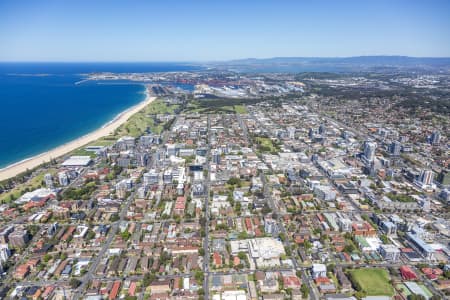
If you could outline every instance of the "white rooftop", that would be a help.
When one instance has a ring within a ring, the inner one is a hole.
[[[78,166],[87,166],[91,161],[91,157],[89,156],[72,156],[61,164],[63,165],[61,166],[69,166],[67,167],[73,166],[71,167]]]
[[[53,195],[57,195],[52,190],[45,188],[40,188],[33,191],[29,192],[28,192],[23,195],[17,200],[15,201],[18,203],[25,203],[35,199],[43,198],[53,194]]]
[[[326,266],[327,265],[321,264],[313,264],[312,267],[314,273],[326,272],[327,271]]]

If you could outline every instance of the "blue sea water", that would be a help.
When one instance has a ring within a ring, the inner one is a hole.
[[[102,126],[111,120],[121,112],[143,100],[145,96],[145,89],[143,85],[131,83],[125,84],[100,84],[96,82],[88,82],[81,84],[74,84],[83,78],[83,74],[94,72],[151,72],[184,71],[197,69],[193,66],[174,64],[152,63],[85,63],[81,64],[67,63],[0,63],[0,168],[44,152],[82,136]]]

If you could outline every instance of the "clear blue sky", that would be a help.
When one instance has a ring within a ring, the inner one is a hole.
[[[187,1],[77,0],[72,1],[0,0],[0,61],[199,61],[222,60],[253,57],[259,58],[281,56],[348,56],[373,55],[446,56],[450,56],[450,1],[414,0],[338,1],[305,0],[301,1]]]

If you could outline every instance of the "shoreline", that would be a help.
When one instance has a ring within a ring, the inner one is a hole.
[[[151,95],[146,87],[145,94],[145,99],[137,104],[120,113],[101,127],[94,130],[80,137],[59,146],[50,150],[22,160],[0,169],[0,181],[8,179],[26,171],[28,169],[32,169],[44,163],[62,156],[72,151],[84,146],[93,141],[110,134],[129,119],[133,115],[138,112],[151,103],[157,98]]]

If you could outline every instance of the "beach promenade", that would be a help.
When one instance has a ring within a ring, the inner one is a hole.
[[[54,159],[66,154],[100,138],[108,135],[114,132],[118,127],[124,123],[133,115],[141,110],[155,100],[157,98],[150,95],[147,90],[146,99],[118,115],[115,119],[98,129],[79,138],[51,150],[32,157],[6,167],[0,170],[0,181],[13,177],[29,169],[33,169],[43,163],[48,162],[52,159]]]

